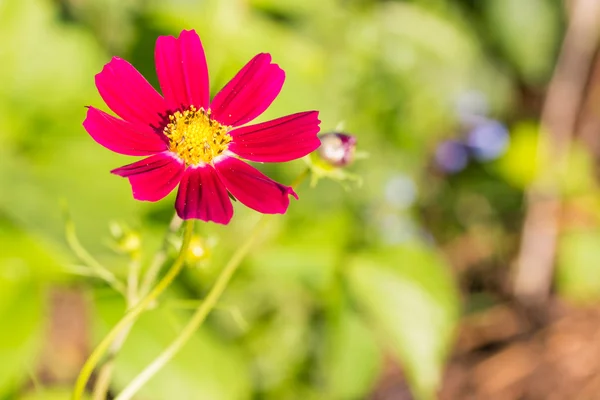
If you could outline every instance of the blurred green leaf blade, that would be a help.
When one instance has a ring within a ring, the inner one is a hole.
[[[345,307],[329,320],[326,329],[326,334],[324,356],[324,367],[327,398],[334,399],[351,399],[364,398],[372,388],[380,372],[381,356],[379,347],[372,332],[358,314],[354,311]]]
[[[455,326],[459,312],[459,303],[458,296],[446,264],[430,249],[420,245],[408,245],[373,253],[357,255],[350,263],[348,274],[350,286],[355,296],[356,300],[373,320],[388,340],[393,354],[400,360],[415,395],[422,399],[434,398],[441,378],[441,373],[448,351],[453,339]]]

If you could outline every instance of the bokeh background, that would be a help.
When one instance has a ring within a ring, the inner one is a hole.
[[[305,181],[286,215],[273,217],[207,322],[181,354],[140,392],[138,399],[378,399],[594,399],[600,392],[600,204],[596,168],[600,155],[600,65],[595,55],[598,45],[597,0],[521,0],[0,0],[0,399],[66,399],[82,363],[98,341],[125,311],[124,299],[101,280],[90,276],[65,238],[65,227],[72,223],[83,246],[122,280],[133,262],[125,247],[139,248],[144,269],[158,249],[173,213],[173,195],[157,203],[134,202],[127,180],[110,175],[108,170],[133,161],[96,145],[82,127],[87,104],[105,108],[94,86],[94,76],[114,54],[130,61],[156,86],[152,49],[157,36],[195,28],[204,42],[214,95],[254,54],[268,51],[288,75],[282,93],[261,120],[305,110],[320,110],[322,132],[342,130],[356,136],[361,157],[343,172],[361,177],[362,183],[323,178],[313,188]],[[118,356],[111,393],[116,394],[173,339],[209,288],[230,254],[243,242],[260,216],[236,204],[234,221],[227,227],[200,223],[193,253],[178,281],[139,322]],[[287,164],[258,166],[273,177],[288,184],[307,166],[301,160]],[[178,235],[172,235],[169,256],[175,253]]]

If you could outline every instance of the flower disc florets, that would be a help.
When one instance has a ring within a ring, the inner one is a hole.
[[[169,116],[169,122],[164,129],[164,133],[169,140],[169,149],[188,165],[197,165],[203,163],[208,164],[216,157],[224,152],[233,138],[228,133],[228,127],[224,126],[212,119],[210,110],[206,111],[203,108],[197,109],[192,105],[189,109],[182,112],[178,111]]]

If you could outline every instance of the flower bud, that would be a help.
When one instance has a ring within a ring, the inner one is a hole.
[[[197,235],[194,235],[190,242],[189,248],[186,255],[186,260],[188,264],[197,266],[200,263],[206,260],[210,257],[210,245],[201,237]]]
[[[141,238],[138,232],[131,229],[126,225],[113,221],[112,220],[109,226],[113,240],[114,240],[112,247],[118,252],[130,254],[134,253],[140,250],[141,246]]]
[[[333,167],[345,167],[351,164],[354,160],[357,140],[354,136],[339,132],[333,132],[320,135],[321,144],[317,151],[321,159]]]

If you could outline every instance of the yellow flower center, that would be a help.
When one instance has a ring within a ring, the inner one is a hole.
[[[212,119],[210,110],[206,111],[203,108],[197,109],[192,105],[189,109],[182,112],[178,111],[168,117],[170,121],[164,129],[164,133],[170,141],[170,151],[175,153],[188,165],[196,165],[200,163],[209,163],[217,156],[224,152],[227,148],[232,139],[228,132],[228,127],[224,126]]]

